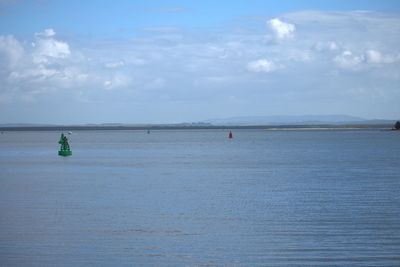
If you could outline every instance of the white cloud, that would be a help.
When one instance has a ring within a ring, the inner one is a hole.
[[[306,12],[301,15],[292,13],[280,15],[279,19],[272,19],[267,24],[271,37],[278,42],[265,42],[265,18],[260,21],[250,21],[239,30],[227,28],[222,31],[207,30],[201,31],[181,30],[178,38],[169,38],[169,32],[149,31],[131,38],[111,38],[103,39],[94,37],[88,41],[82,39],[74,40],[73,34],[61,39],[54,29],[20,39],[10,36],[0,36],[0,101],[12,101],[26,95],[32,94],[34,98],[70,96],[75,93],[82,92],[81,96],[93,103],[101,100],[117,107],[122,103],[141,103],[143,109],[154,104],[154,111],[165,102],[172,106],[171,102],[187,103],[188,111],[195,100],[200,110],[213,110],[203,103],[214,101],[218,113],[220,105],[218,101],[232,95],[241,100],[246,113],[252,113],[257,107],[260,112],[279,112],[279,107],[284,106],[282,96],[293,107],[314,109],[318,112],[332,106],[336,99],[350,110],[357,109],[351,105],[344,104],[344,97],[349,104],[355,100],[359,108],[371,106],[364,99],[368,100],[373,86],[380,89],[387,99],[400,98],[399,92],[393,96],[394,88],[400,82],[400,15],[345,12],[339,13],[315,12],[311,13]],[[346,89],[355,87],[363,89],[356,100]],[[266,109],[262,99],[270,100],[276,110]],[[163,103],[157,102],[161,94],[170,96]],[[383,108],[389,107],[387,102],[378,107]],[[249,94],[247,86],[255,89]],[[118,90],[118,93],[104,90]]]
[[[281,40],[293,37],[294,33],[296,29],[295,25],[290,23],[284,22],[277,18],[276,18],[269,20],[267,23],[268,27],[272,30],[276,38],[276,39]]]
[[[361,66],[365,59],[364,55],[353,55],[352,51],[345,50],[347,51],[344,51],[333,59],[336,64],[340,67],[344,69],[351,70],[358,70]]]
[[[35,42],[30,44],[28,42],[22,43],[12,36],[0,36],[0,58],[4,57],[9,60],[0,60],[0,81],[2,85],[0,89],[4,95],[8,95],[8,100],[13,99],[12,94],[22,99],[32,99],[39,94],[64,88],[72,88],[79,86],[87,85],[90,79],[92,83],[98,83],[97,74],[88,72],[81,67],[82,62],[70,60],[71,52],[68,43],[57,40],[53,37],[55,34],[54,30],[47,30],[43,33],[35,34]],[[2,72],[2,68],[8,70]]]
[[[14,83],[18,83],[23,80],[28,81],[31,83],[35,83],[42,82],[50,78],[55,76],[60,73],[60,72],[54,69],[50,69],[46,68],[42,65],[39,65],[34,68],[31,68],[20,71],[15,71],[11,72],[9,76],[9,80]]]
[[[333,60],[337,66],[343,69],[355,71],[353,70],[361,70],[366,69],[384,64],[389,64],[394,63],[399,61],[398,57],[391,55],[384,55],[379,51],[371,49],[359,54],[355,54],[348,50],[343,51],[340,55],[335,56]]]
[[[375,64],[388,64],[398,62],[400,59],[398,55],[397,56],[393,55],[384,55],[379,51],[375,50],[371,49],[373,50],[369,50],[365,53],[366,55],[366,59],[368,63]]]
[[[368,50],[366,54],[367,56],[367,61],[371,63],[381,63],[383,59],[381,53],[379,51],[373,50]]]
[[[329,49],[332,51],[334,51],[338,49],[339,48],[337,44],[334,42],[329,42]]]
[[[105,80],[103,83],[103,85],[106,90],[110,90],[120,88],[126,87],[131,82],[131,78],[123,74],[117,73],[112,76],[111,79]]]
[[[110,89],[113,83],[111,82],[113,81],[107,80],[106,81],[105,80],[103,84],[104,86],[105,87],[108,89]]]
[[[68,43],[61,41],[59,41],[53,38],[37,38],[36,42],[34,46],[33,59],[35,63],[46,63],[54,59],[61,59],[69,57],[71,53]]]
[[[44,37],[51,37],[55,35],[57,33],[51,28],[47,29],[46,28],[43,32],[35,33],[35,36]]]
[[[122,60],[118,61],[115,61],[106,63],[105,66],[107,68],[113,69],[117,68],[122,67],[125,65],[125,62]]]
[[[336,51],[340,49],[340,45],[337,42],[333,41],[324,42],[318,41],[314,46],[315,50],[320,51],[318,52],[323,52],[327,51],[331,52]]]
[[[264,72],[269,73],[267,72],[272,72],[280,68],[280,66],[279,66],[273,62],[266,59],[260,59],[258,60],[249,62],[247,65],[247,69],[252,72]]]
[[[7,61],[8,65],[7,67],[12,68],[14,68],[19,62],[23,57],[24,53],[24,49],[17,39],[16,40],[13,36],[7,35],[9,36],[0,36],[0,55],[3,55]],[[3,60],[3,64],[6,63]],[[0,64],[1,66],[1,61]]]

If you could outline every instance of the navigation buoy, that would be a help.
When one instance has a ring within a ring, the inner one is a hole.
[[[231,139],[233,138],[233,135],[231,131],[229,133],[229,137],[228,135],[229,139]]]
[[[61,156],[68,156],[72,155],[72,150],[71,152],[70,147],[68,141],[68,139],[62,132],[60,139],[58,143],[61,144],[60,150],[58,151],[58,155]]]

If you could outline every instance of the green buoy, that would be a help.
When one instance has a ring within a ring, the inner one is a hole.
[[[60,139],[58,143],[61,144],[60,150],[58,151],[58,155],[61,156],[68,156],[72,155],[72,150],[71,152],[67,137],[62,133]]]

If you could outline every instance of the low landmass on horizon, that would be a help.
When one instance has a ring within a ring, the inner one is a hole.
[[[213,119],[197,122],[168,123],[158,124],[113,123],[89,124],[23,124],[0,124],[0,130],[65,130],[69,129],[82,130],[95,130],[118,129],[122,130],[133,129],[204,129],[232,128],[255,129],[259,128],[266,129],[289,129],[294,128],[298,129],[303,128],[326,128],[331,128],[335,129],[346,128],[391,128],[397,120],[376,119],[374,120],[369,120],[358,117],[343,115],[304,115],[300,116],[250,116],[236,117],[221,119]]]

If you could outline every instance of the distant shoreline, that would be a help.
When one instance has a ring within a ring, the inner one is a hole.
[[[94,130],[219,130],[249,129],[272,130],[337,130],[368,129],[392,130],[392,125],[386,124],[345,124],[337,125],[333,124],[309,125],[239,125],[194,125],[178,124],[176,125],[110,125],[68,125],[46,126],[0,126],[0,131],[4,132],[9,131],[74,131],[83,130],[87,131]]]

